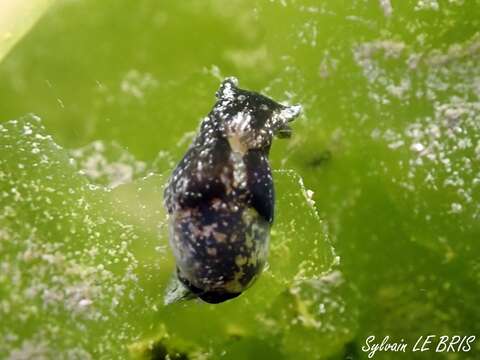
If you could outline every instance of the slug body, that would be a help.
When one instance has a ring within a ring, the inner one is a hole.
[[[258,93],[239,89],[235,78],[226,78],[217,92],[217,102],[207,117],[203,119],[199,132],[185,155],[173,172],[164,193],[164,203],[169,215],[169,230],[170,242],[176,261],[178,279],[190,294],[210,303],[218,303],[236,297],[251,285],[262,270],[267,258],[270,227],[274,219],[274,187],[268,158],[273,136],[288,137],[292,131],[288,125],[301,111],[301,106],[284,106]]]

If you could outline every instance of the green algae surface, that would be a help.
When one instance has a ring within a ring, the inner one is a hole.
[[[480,1],[336,1],[285,0],[219,1],[58,1],[0,64],[0,358],[95,359],[125,358],[148,359],[364,359],[369,355],[362,350],[368,335],[413,343],[424,335],[479,335],[480,315],[477,304],[480,287],[480,34]],[[167,177],[188,146],[199,123],[213,105],[215,92],[224,76],[237,76],[241,87],[256,90],[283,101],[303,104],[304,114],[293,123],[293,138],[275,142],[270,156],[278,198],[268,266],[253,287],[236,299],[216,306],[194,301],[163,306],[164,294],[174,267],[161,197]],[[468,353],[409,353],[377,352],[375,359],[478,359],[480,347],[475,342]]]

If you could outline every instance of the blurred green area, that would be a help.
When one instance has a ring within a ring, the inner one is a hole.
[[[0,122],[35,113],[43,122],[29,118],[0,127],[0,265],[1,357],[35,349],[55,358],[107,358],[118,356],[195,358],[356,359],[368,356],[360,350],[369,334],[413,343],[421,335],[474,335],[480,332],[480,312],[476,306],[480,285],[480,223],[480,1],[315,1],[311,0],[233,1],[60,1],[0,64]],[[166,243],[160,192],[166,175],[183,154],[201,118],[210,111],[220,79],[230,74],[239,77],[241,87],[258,90],[277,99],[305,105],[304,115],[294,123],[295,136],[289,141],[276,141],[271,156],[276,177],[279,218],[273,230],[270,267],[249,291],[236,300],[215,306],[190,302],[167,307],[162,306],[163,290],[173,266]],[[468,354],[410,353],[409,358],[476,359],[480,354],[478,345]],[[380,353],[375,358],[396,359],[403,354]],[[313,190],[316,212],[312,210],[307,188]]]
[[[47,10],[53,4],[54,0],[18,0],[14,1],[2,0],[0,3],[1,12],[0,13],[0,61],[8,54],[15,45],[31,28],[36,22]]]

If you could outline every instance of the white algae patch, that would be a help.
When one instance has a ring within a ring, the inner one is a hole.
[[[384,13],[385,17],[390,17],[392,14],[393,13],[393,9],[391,4],[391,0],[379,0],[380,4],[381,7]]]
[[[480,204],[473,200],[479,196],[480,168],[477,161],[480,137],[480,95],[478,78],[480,80],[480,36],[474,36],[464,43],[451,45],[447,50],[435,49],[425,53],[415,52],[413,47],[401,42],[386,41],[382,40],[360,44],[354,49],[354,57],[368,82],[368,95],[383,115],[392,110],[392,114],[377,120],[377,124],[371,134],[372,138],[384,143],[390,151],[395,151],[404,159],[397,164],[402,172],[391,181],[414,195],[421,190],[433,193],[443,194],[441,204],[443,216],[452,216],[462,214],[476,221],[480,216]],[[408,119],[400,112],[397,119],[394,110],[398,100],[402,100],[405,105],[415,106],[421,109],[416,117]],[[430,205],[426,200],[417,202],[413,211],[417,213],[428,213]],[[392,61],[396,66],[394,72],[389,65]],[[398,127],[397,123],[405,124]]]
[[[126,73],[120,84],[121,91],[130,96],[134,98],[139,100],[143,100],[147,93],[153,90],[158,86],[158,82],[152,74],[148,73],[144,73],[139,71],[134,68]]]
[[[128,183],[145,174],[146,167],[146,163],[135,159],[136,158],[118,144],[114,142],[110,143],[105,143],[101,141],[96,141],[88,145],[71,151],[70,153],[81,173],[89,178],[90,181],[96,184],[114,188],[122,184]]]
[[[416,11],[427,10],[439,10],[440,6],[438,2],[438,0],[418,0],[417,5],[416,3],[415,9]]]

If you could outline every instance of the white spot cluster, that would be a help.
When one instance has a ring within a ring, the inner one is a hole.
[[[246,165],[241,154],[237,152],[231,152],[230,159],[232,163],[233,169],[233,186],[238,189],[244,190],[247,186],[247,176]]]
[[[379,40],[370,42],[358,44],[353,51],[354,58],[356,62],[361,68],[365,77],[366,77],[370,84],[376,91],[369,92],[369,97],[373,100],[384,104],[392,101],[387,97],[379,95],[384,90],[394,97],[399,98],[406,94],[410,84],[410,79],[406,78],[398,80],[391,77],[387,69],[382,67],[377,59],[381,56],[383,60],[388,59],[399,59],[404,52],[406,45],[402,42],[390,40]]]
[[[294,106],[289,106],[282,110],[278,113],[278,119],[277,119],[273,121],[274,123],[278,122],[281,124],[285,124],[295,118],[300,114],[302,110],[302,106],[300,105],[292,105]]]
[[[121,81],[120,86],[121,90],[126,94],[138,100],[143,100],[146,94],[150,91],[158,86],[158,82],[152,74],[148,73],[143,73],[135,69],[132,69],[126,73],[124,77]]]
[[[417,11],[428,10],[439,10],[440,8],[440,4],[439,6],[438,0],[418,0],[417,4],[416,4],[414,9]]]
[[[393,11],[391,0],[379,0],[380,6],[382,8],[385,17],[389,17],[392,15]]]
[[[135,159],[136,158],[118,144],[114,142],[107,144],[101,141],[95,141],[85,146],[70,151],[73,160],[81,173],[89,178],[91,182],[95,184],[114,188],[122,184],[128,183],[144,175],[146,168],[146,163]]]
[[[388,148],[406,156],[406,160],[399,163],[404,175],[391,180],[413,194],[420,189],[445,194],[442,212],[446,215],[464,215],[474,219],[480,218],[480,204],[473,199],[478,197],[480,190],[480,167],[478,162],[480,145],[480,85],[480,64],[478,55],[480,50],[480,37],[476,35],[464,43],[452,45],[445,51],[435,50],[425,53],[414,52],[412,48],[401,42],[379,41],[362,44],[355,48],[354,57],[368,81],[368,96],[380,108],[391,106],[399,99],[408,104],[422,103],[427,104],[429,111],[412,119],[379,119],[376,126],[371,133],[371,137],[379,141],[385,142]],[[396,62],[396,72],[384,65],[386,60]],[[404,124],[403,129],[395,124],[400,121]],[[414,83],[423,85],[413,87]],[[414,209],[417,213],[421,209]]]
[[[227,125],[227,134],[238,134],[239,137],[244,136],[251,131],[251,122],[252,118],[250,114],[242,111],[234,115]]]

